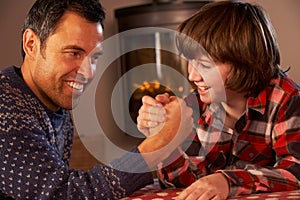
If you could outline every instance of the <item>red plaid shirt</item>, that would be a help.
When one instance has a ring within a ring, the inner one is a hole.
[[[255,98],[248,98],[247,111],[237,122],[234,129],[221,126],[222,118],[222,106],[214,105],[205,105],[200,100],[197,91],[186,98],[187,104],[192,107],[194,111],[193,116],[198,122],[191,136],[166,160],[158,166],[158,176],[162,185],[169,187],[186,187],[198,179],[206,175],[214,173],[223,173],[227,178],[230,184],[230,191],[229,196],[234,196],[242,194],[249,194],[259,192],[268,192],[300,189],[300,95],[298,86],[292,80],[282,75],[280,78],[272,80],[270,85]]]

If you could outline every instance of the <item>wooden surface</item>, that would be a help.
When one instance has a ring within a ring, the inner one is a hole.
[[[180,193],[183,189],[177,188],[161,189],[160,187],[157,179],[154,179],[154,184],[146,186],[146,187],[139,190],[134,193],[129,197],[124,198],[121,200],[174,200]],[[237,197],[228,198],[228,200],[260,200],[289,200],[300,199],[300,190],[296,190],[294,191],[286,191],[269,193],[265,193],[246,195],[237,196]]]
[[[81,141],[77,133],[75,133],[74,136],[74,140],[70,162],[70,168],[84,170],[82,171],[86,171],[90,169],[94,166],[98,164],[101,164],[98,160],[93,157],[84,146]]]

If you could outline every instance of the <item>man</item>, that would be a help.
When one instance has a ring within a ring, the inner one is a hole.
[[[167,130],[163,133],[148,139],[132,150],[137,156],[126,155],[111,162],[109,166],[96,166],[85,173],[79,170],[69,169],[68,164],[71,150],[73,135],[73,124],[69,110],[77,105],[80,97],[88,84],[92,80],[96,67],[96,63],[103,50],[101,46],[103,39],[103,22],[105,15],[100,3],[95,0],[37,0],[29,11],[23,29],[22,51],[23,61],[21,68],[13,66],[4,69],[0,74],[0,113],[1,117],[0,128],[0,189],[2,198],[25,199],[119,199],[152,182],[152,174],[150,170],[162,159],[166,157],[170,151],[166,148],[160,149],[168,144],[172,150],[178,145],[178,141],[171,139],[185,136]],[[172,110],[166,107],[167,112],[179,112],[184,103],[173,99],[171,104]],[[177,126],[179,120],[175,119],[165,124],[166,128]],[[183,115],[183,120],[191,117],[191,109]],[[117,170],[121,165],[123,169],[131,169],[131,173]],[[147,171],[146,168],[150,172],[138,173],[133,172]]]
[[[164,160],[158,171],[158,176],[161,182],[165,186],[187,187],[176,199],[225,199],[229,197],[260,192],[270,192],[300,189],[300,179],[300,99],[299,86],[280,68],[280,53],[274,30],[268,17],[261,7],[247,3],[235,1],[211,2],[204,6],[190,18],[181,23],[178,29],[180,33],[177,38],[178,49],[189,61],[188,68],[189,80],[195,84],[196,90],[186,98],[186,102],[193,108],[194,121],[197,122],[190,138],[193,142],[187,148],[184,142],[173,155],[180,154],[184,151],[183,155],[168,166]],[[162,122],[155,120],[163,117],[162,112],[149,112],[156,104],[168,105],[168,95],[162,94],[154,99],[150,97],[144,97],[138,120],[138,127],[146,135],[150,135],[152,128]],[[169,116],[168,120],[177,116]]]

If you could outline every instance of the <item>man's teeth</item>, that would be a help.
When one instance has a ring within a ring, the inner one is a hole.
[[[79,90],[83,90],[83,84],[78,83],[74,82],[68,82],[66,83],[74,89]]]

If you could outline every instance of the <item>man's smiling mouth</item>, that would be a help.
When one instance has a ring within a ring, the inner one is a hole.
[[[76,90],[83,91],[84,86],[85,85],[77,82],[67,82],[67,84],[71,87]]]

